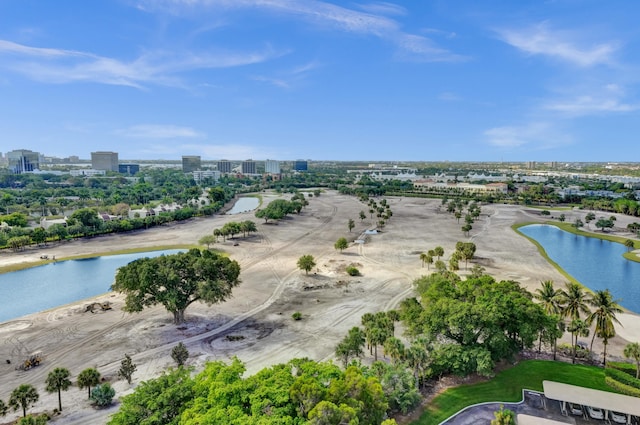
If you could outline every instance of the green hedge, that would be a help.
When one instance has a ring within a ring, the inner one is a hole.
[[[605,376],[605,383],[610,387],[615,390],[619,392],[627,395],[636,397],[640,397],[640,389],[634,387],[620,382],[609,376]]]
[[[626,362],[620,362],[608,361],[607,363],[607,367],[619,370],[627,373],[635,377],[636,373],[636,368],[635,364],[630,363]]]
[[[635,370],[633,375],[631,375],[625,371],[620,370],[612,368],[605,368],[605,374],[606,376],[626,385],[636,388],[640,391],[640,379],[635,379]]]

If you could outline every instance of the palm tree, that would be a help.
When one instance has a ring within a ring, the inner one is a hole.
[[[421,253],[420,256],[419,256],[422,263],[422,266],[423,268],[426,261],[428,254],[424,253]]]
[[[26,417],[26,412],[28,407],[38,401],[39,395],[36,389],[32,385],[28,384],[23,384],[18,387],[12,391],[8,404],[15,412],[21,408],[23,412],[23,417]]]
[[[605,354],[607,341],[611,337],[615,336],[614,322],[620,324],[616,317],[616,313],[623,313],[622,308],[618,305],[617,300],[613,300],[612,295],[608,289],[596,291],[588,302],[596,309],[587,317],[586,322],[591,326],[595,321],[595,330],[591,342],[590,350],[592,351],[593,343],[596,336],[602,338],[605,345]]]
[[[397,338],[393,337],[389,337],[383,342],[384,353],[389,356],[394,364],[399,361],[404,360],[405,354],[405,347],[401,340]]]
[[[434,252],[435,254],[438,258],[439,261],[441,257],[444,256],[444,249],[440,246],[438,246],[434,248]]]
[[[46,391],[52,393],[57,391],[58,395],[59,411],[62,411],[61,396],[61,392],[62,390],[66,391],[73,384],[69,379],[70,373],[68,369],[64,368],[56,368],[49,373],[46,379]]]
[[[588,307],[588,297],[580,284],[572,282],[567,282],[565,291],[563,289],[560,296],[562,308],[562,316],[574,320],[580,318],[581,313],[590,314],[590,311]]]
[[[584,321],[578,318],[571,321],[567,329],[572,335],[572,340],[573,350],[572,363],[576,364],[575,361],[577,350],[578,336],[587,337],[589,334],[589,325]]]
[[[630,343],[625,346],[623,353],[626,358],[633,358],[636,363],[636,379],[640,378],[640,345],[637,341],[633,343]]]
[[[635,248],[635,244],[633,240],[629,239],[625,240],[624,244],[627,248],[627,251],[630,251]]]
[[[540,303],[546,314],[550,316],[553,315],[559,315],[561,312],[561,304],[562,290],[554,288],[553,281],[551,280],[541,281],[541,287],[536,290],[534,296]],[[539,347],[538,352],[541,352],[542,332],[539,341]],[[556,350],[556,343],[557,339],[554,338],[554,357]]]
[[[97,369],[93,368],[87,368],[81,372],[78,376],[77,380],[77,384],[80,389],[87,388],[88,390],[88,398],[92,397],[91,396],[91,388],[99,384],[101,376]]]

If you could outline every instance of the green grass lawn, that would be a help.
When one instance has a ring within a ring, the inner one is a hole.
[[[467,406],[483,402],[518,402],[522,400],[522,388],[542,391],[542,381],[548,380],[606,391],[615,392],[605,384],[605,374],[602,368],[580,365],[575,365],[554,361],[528,360],[501,372],[489,381],[471,385],[463,385],[449,389],[439,395],[429,404],[420,418],[412,425],[435,425]]]

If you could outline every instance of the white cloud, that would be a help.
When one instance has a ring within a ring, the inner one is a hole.
[[[443,92],[438,95],[438,99],[445,101],[457,101],[462,99],[456,94],[452,92]]]
[[[616,84],[607,84],[602,87],[598,87],[591,89],[587,89],[588,94],[582,94],[571,96],[561,99],[550,101],[543,105],[544,109],[561,112],[573,116],[579,116],[603,113],[628,112],[640,109],[640,104],[632,104],[624,102],[624,98],[626,94],[624,88]]]
[[[204,137],[204,135],[188,127],[183,127],[172,125],[153,125],[146,124],[142,125],[137,125],[114,131],[117,135],[129,138],[169,139],[190,138],[197,138]]]
[[[403,7],[393,3],[385,2],[371,2],[373,3],[359,4],[357,5],[360,9],[368,13],[388,15],[407,15],[407,10]]]
[[[539,150],[550,149],[561,145],[565,145],[571,142],[571,138],[567,135],[560,133],[551,123],[545,122],[534,122],[523,125],[496,127],[486,130],[484,135],[488,144],[501,148],[527,148],[527,150]]]
[[[520,29],[508,29],[498,30],[498,34],[503,41],[529,54],[554,57],[581,67],[587,67],[602,64],[611,64],[613,60],[612,56],[618,49],[618,44],[614,42],[598,43],[586,43],[582,42],[579,46],[581,35],[565,31],[553,31],[549,29],[547,23],[542,23],[531,27]]]
[[[617,99],[608,98],[598,98],[586,95],[570,99],[552,102],[546,105],[546,109],[567,113],[573,115],[587,115],[602,112],[627,112],[639,109],[640,105],[636,104],[635,105],[622,103]]]
[[[287,52],[276,52],[268,46],[261,51],[245,53],[220,51],[216,52],[166,52],[162,51],[148,52],[129,62],[82,52],[61,49],[32,47],[0,39],[0,66],[29,77],[37,81],[52,83],[66,83],[82,81],[114,85],[121,85],[141,88],[148,84],[179,86],[183,85],[179,78],[180,73],[193,70],[237,67],[260,63],[282,55]]]
[[[351,9],[327,2],[316,0],[140,0],[141,8],[145,10],[161,10],[176,14],[184,14],[195,13],[203,7],[208,8],[213,12],[219,13],[222,8],[233,9],[243,8],[248,9],[260,9],[272,11],[317,24],[337,29],[342,31],[374,36],[393,43],[407,54],[412,54],[414,58],[426,61],[459,61],[462,57],[442,48],[436,47],[431,40],[421,35],[416,35],[403,31],[397,20],[384,16],[386,14],[400,14],[404,9],[391,3],[381,2],[365,5],[365,12]]]

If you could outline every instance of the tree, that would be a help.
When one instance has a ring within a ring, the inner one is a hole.
[[[629,239],[626,239],[624,243],[625,247],[627,247],[627,251],[630,251],[634,249],[635,248],[635,244],[633,240]]]
[[[465,233],[466,236],[469,236],[469,233],[472,229],[473,228],[471,224],[466,224],[461,227],[462,232]]]
[[[436,257],[437,255],[437,260],[440,260],[443,255],[444,257],[444,249],[440,246],[438,246],[434,248],[434,253]]]
[[[44,243],[46,244],[46,241],[47,233],[44,228],[40,227],[34,229],[31,235],[31,239],[32,239],[34,243],[40,245]]]
[[[0,400],[0,416],[4,417],[5,416],[7,415],[8,411],[8,407],[3,400]]]
[[[118,371],[118,377],[125,379],[129,384],[133,383],[132,382],[132,378],[133,374],[137,369],[137,365],[132,361],[131,357],[127,354],[125,354],[125,358],[121,361],[121,365]]]
[[[348,242],[346,238],[342,237],[335,242],[334,247],[335,249],[340,251],[341,252],[348,247]]]
[[[549,280],[541,281],[541,287],[536,289],[533,297],[539,301],[546,314],[550,316],[558,316],[563,312],[560,304],[562,299],[562,290],[554,288],[553,281]],[[553,337],[553,341],[554,359],[555,360],[557,338]],[[542,339],[544,334],[540,333],[538,352],[542,351],[541,350]]]
[[[573,348],[572,363],[575,364],[575,360],[577,352],[577,345],[579,336],[586,337],[589,335],[589,325],[584,321],[578,318],[572,320],[568,325],[567,329],[572,335],[572,344]]]
[[[460,252],[460,258],[465,260],[465,270],[467,269],[468,261],[473,259],[476,249],[476,245],[472,242],[456,242],[456,252]]]
[[[302,255],[298,260],[297,265],[299,269],[304,270],[307,275],[308,275],[309,271],[313,269],[316,265],[314,257],[311,255]]]
[[[636,379],[640,379],[640,345],[637,341],[633,343],[630,343],[625,346],[623,353],[626,358],[632,358],[636,363]]]
[[[68,369],[64,368],[56,368],[49,373],[46,379],[46,391],[51,393],[56,392],[58,393],[58,407],[59,411],[62,411],[61,396],[61,391],[66,391],[72,384],[71,380],[69,379],[70,373]]]
[[[214,244],[216,242],[217,238],[212,234],[213,235],[206,235],[200,238],[198,242],[199,244],[208,246],[207,247],[207,249],[210,249],[210,245]]]
[[[124,310],[128,312],[139,312],[149,305],[161,304],[173,315],[175,324],[183,323],[185,310],[190,304],[201,300],[209,305],[226,300],[231,294],[233,288],[239,284],[240,265],[235,261],[207,250],[192,249],[185,253],[149,258],[138,259],[118,269],[112,290],[126,294]]]
[[[583,221],[579,218],[576,218],[572,226],[577,230],[584,226],[584,225]]]
[[[362,222],[366,217],[366,213],[365,212],[361,210],[359,214],[359,217]]]
[[[601,217],[597,220],[596,224],[596,228],[600,228],[602,232],[604,232],[606,227],[607,228],[613,228],[614,226],[614,221],[610,219],[606,219]]]
[[[355,357],[359,357],[363,355],[363,349],[365,342],[365,336],[362,330],[358,327],[353,327],[343,339],[336,347],[335,352],[336,356],[342,359],[344,368],[346,368],[351,358]]]
[[[566,219],[566,217],[564,213],[563,213],[561,214],[560,214],[559,218],[558,218],[560,222],[564,222]]]
[[[589,303],[594,309],[586,319],[586,322],[591,326],[595,321],[595,328],[591,343],[590,349],[592,352],[593,343],[596,336],[603,339],[605,357],[603,363],[606,363],[606,347],[609,339],[615,335],[614,322],[620,324],[616,316],[617,313],[622,313],[623,311],[608,289],[606,290],[597,290],[589,300]]]
[[[77,384],[80,389],[87,388],[88,392],[88,398],[91,398],[91,388],[99,384],[100,383],[101,375],[96,368],[87,368],[80,373],[77,378]]]
[[[595,213],[591,212],[589,212],[585,217],[585,221],[586,223],[590,223],[592,221],[596,218]]]
[[[562,307],[562,317],[573,319],[579,319],[582,312],[587,315],[591,313],[588,307],[588,297],[580,284],[573,282],[568,282],[565,289],[561,292],[560,296]]]
[[[562,290],[554,288],[553,280],[541,281],[541,287],[535,290],[534,298],[538,300],[547,315],[560,314],[561,312]]]
[[[115,395],[115,389],[113,389],[110,383],[107,382],[100,385],[94,387],[91,392],[91,400],[99,407],[105,407],[110,405]]]
[[[173,347],[171,354],[172,359],[176,362],[178,366],[183,366],[189,356],[189,352],[186,347],[181,341],[179,344]]]
[[[349,219],[348,222],[348,227],[350,233],[355,226],[355,223],[353,219]]]
[[[15,411],[22,409],[23,413],[23,417],[25,417],[27,409],[32,405],[38,401],[39,395],[36,389],[32,385],[28,384],[23,384],[12,391],[8,404],[11,408]]]
[[[195,396],[195,382],[190,376],[190,370],[186,368],[174,369],[170,368],[159,377],[145,381],[138,385],[134,392],[122,397],[119,411],[112,416],[108,425],[158,424],[177,424],[182,413]]]

